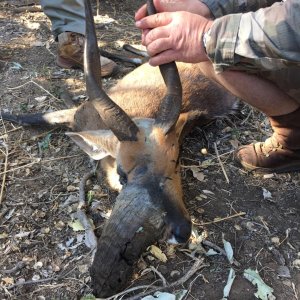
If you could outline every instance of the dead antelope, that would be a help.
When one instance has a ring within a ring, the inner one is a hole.
[[[159,238],[165,230],[169,233],[168,238],[181,243],[189,238],[191,230],[191,221],[183,200],[180,172],[179,155],[180,142],[183,136],[194,123],[203,125],[214,119],[230,113],[236,106],[236,98],[227,92],[219,85],[203,77],[201,73],[201,64],[178,64],[182,87],[175,63],[161,66],[160,70],[145,64],[139,67],[122,79],[106,94],[101,86],[100,65],[97,44],[90,3],[86,0],[86,18],[85,75],[87,94],[90,100],[75,108],[42,114],[16,115],[1,114],[4,119],[26,125],[65,125],[74,131],[67,134],[82,150],[95,160],[103,160],[108,168],[114,165],[121,185],[121,190],[110,218],[103,230],[91,269],[92,282],[96,295],[106,296],[121,288],[128,279],[133,263],[144,249]]]

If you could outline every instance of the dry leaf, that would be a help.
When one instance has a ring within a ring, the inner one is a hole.
[[[271,242],[274,244],[278,246],[280,245],[280,241],[279,237],[275,236],[271,238]]]
[[[271,191],[270,193],[267,189],[263,188],[263,196],[265,200],[268,199],[272,199],[272,196]]]
[[[148,249],[153,256],[154,256],[161,261],[165,263],[167,261],[167,257],[166,256],[162,251],[161,249],[154,245],[151,245]]]
[[[233,250],[231,245],[230,242],[226,241],[224,237],[224,234],[222,234],[222,239],[227,258],[231,265],[233,262]]]
[[[208,190],[203,190],[204,195],[205,194],[209,194],[214,195],[214,193],[212,191]]]
[[[0,239],[4,239],[8,237],[8,234],[4,232],[2,233],[0,233]]]
[[[41,41],[35,41],[31,43],[30,46],[33,47],[41,47],[45,45],[45,43]]]
[[[235,277],[235,273],[234,269],[231,268],[229,272],[229,273],[226,286],[224,287],[223,294],[223,298],[220,300],[226,300],[229,296],[233,282],[236,276]]]
[[[76,221],[75,219],[72,223],[71,220],[69,223],[68,221],[68,225],[73,229],[73,231],[77,232],[78,231],[83,231],[85,230],[83,226],[78,219]]]
[[[257,286],[257,292],[254,294],[256,298],[263,300],[275,300],[276,298],[273,294],[273,288],[272,288],[266,284],[265,283],[262,279],[257,271],[250,269],[248,269],[244,271],[244,277],[248,280],[255,286]]]
[[[47,98],[47,96],[41,96],[33,98],[38,102],[42,102],[46,100]]]
[[[2,278],[2,280],[6,285],[10,285],[14,283],[14,279],[11,277],[6,277]]]
[[[236,149],[239,147],[239,141],[235,139],[236,140],[231,140],[229,141],[233,148]]]
[[[205,177],[206,177],[202,171],[201,173],[198,167],[192,167],[190,168],[193,174],[193,177],[202,182],[205,181]]]
[[[274,177],[274,173],[270,173],[272,174],[264,174],[263,177],[265,179],[269,179]]]
[[[298,269],[300,270],[300,259],[295,259],[293,262],[293,266]]]
[[[213,165],[214,165],[212,161],[213,160],[207,159],[209,160],[204,160],[201,164],[201,168],[205,168],[204,169],[209,167]]]

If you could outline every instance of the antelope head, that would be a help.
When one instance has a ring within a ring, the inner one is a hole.
[[[182,96],[181,83],[175,63],[166,64],[160,67],[166,86],[167,92],[161,103],[160,108],[155,119],[132,119],[117,105],[112,101],[102,88],[101,82],[99,54],[90,3],[86,0],[86,20],[85,69],[86,87],[89,100],[108,129],[86,131],[68,134],[92,159],[99,160],[109,155],[116,159],[117,169],[122,187],[118,198],[126,197],[125,201],[130,202],[130,190],[138,194],[138,190],[145,191],[158,213],[162,213],[170,241],[183,243],[189,238],[191,230],[191,223],[189,215],[183,201],[180,172],[179,157],[179,137],[185,124],[185,115],[180,115]],[[148,2],[148,8],[153,9],[152,4]],[[144,193],[140,192],[142,198]],[[142,200],[140,205],[144,205]],[[140,208],[136,208],[138,213]],[[143,99],[140,99],[142,105]]]

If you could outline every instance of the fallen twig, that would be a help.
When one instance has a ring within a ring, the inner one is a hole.
[[[5,147],[5,152],[0,149],[1,152],[5,155],[4,170],[2,181],[0,192],[0,205],[1,205],[3,198],[4,190],[5,186],[6,176],[8,161],[8,157],[9,153],[8,151],[8,147],[6,143],[3,143]]]
[[[97,300],[117,300],[119,296],[120,297],[121,297],[129,293],[142,289],[147,289],[151,286],[154,289],[158,288],[157,289],[161,288],[159,286],[149,285],[143,285],[139,286],[127,289],[124,291],[107,298],[97,298]],[[127,298],[127,300],[131,300],[131,298]]]
[[[214,249],[214,250],[218,251],[218,252],[226,257],[227,257],[227,255],[224,249],[211,242],[207,240],[204,240],[203,239],[202,244]],[[240,264],[237,260],[233,258],[233,264],[238,267],[240,266]]]
[[[6,133],[2,135],[1,134],[0,139],[3,139],[4,138],[6,134],[19,130],[23,128],[21,125],[20,127],[16,127],[12,129],[5,132]]]
[[[94,232],[94,228],[89,219],[85,211],[87,206],[85,194],[85,188],[87,180],[94,176],[95,176],[95,171],[92,171],[85,174],[80,182],[79,191],[79,198],[77,210],[77,217],[84,228],[85,232],[85,242],[86,246],[90,248],[92,251],[92,257],[93,259],[97,246],[97,240],[96,236]]]
[[[141,289],[149,289],[147,292],[144,292],[134,296],[125,299],[130,300],[136,300],[140,299],[140,298],[153,293],[157,291],[165,290],[174,288],[183,284],[188,280],[198,271],[206,266],[207,265],[203,264],[204,258],[199,259],[194,257],[195,261],[195,262],[187,273],[182,277],[178,280],[172,283],[165,286],[151,286],[150,290],[148,285],[139,286],[132,288],[126,290],[122,292],[112,296],[104,299],[107,300],[118,299],[118,297],[122,297],[127,294],[136,290]]]
[[[289,235],[289,234],[291,230],[289,227],[286,231],[286,237],[279,243],[278,247],[284,242],[288,239]]]
[[[7,287],[5,288],[8,290],[14,289],[15,288],[19,286],[29,285],[41,283],[50,282],[56,280],[60,280],[68,276],[76,267],[68,271],[63,274],[59,274],[59,275],[48,278],[41,279],[37,280],[30,280],[22,282],[18,282]]]
[[[241,123],[241,125],[245,124],[249,118],[253,113],[253,110],[251,109],[247,116]]]
[[[62,100],[58,98],[54,95],[48,91],[43,87],[36,82],[32,80],[29,81],[21,85],[14,87],[10,87],[6,88],[9,90],[13,90],[18,89],[28,84],[32,83],[44,91],[49,95],[55,99],[59,101],[60,101]]]
[[[229,179],[227,175],[226,171],[220,158],[220,157],[217,147],[216,143],[214,143],[214,147],[217,157],[217,158],[222,170],[227,183],[229,184]]]
[[[6,270],[5,269],[1,270],[0,271],[1,273],[6,274],[10,274],[14,273],[19,270],[23,268],[25,265],[26,264],[22,261],[18,262],[17,262],[15,266],[13,268]]]
[[[95,176],[95,171],[91,171],[87,173],[82,177],[82,178],[80,182],[79,189],[79,196],[78,209],[80,209],[86,207],[85,192],[85,188],[87,180]]]
[[[298,297],[298,293],[296,289],[295,285],[292,281],[292,287],[294,294],[295,299],[298,300],[299,298]]]
[[[159,276],[162,281],[163,286],[166,287],[168,284],[165,278],[155,267],[151,266],[150,267],[150,268],[153,272]]]
[[[237,217],[246,215],[246,213],[244,212],[241,212],[237,213],[233,215],[227,217],[221,218],[215,219],[217,220],[207,222],[199,223],[192,223],[195,225],[200,226],[212,224],[224,221]]]
[[[8,158],[9,154],[8,147],[7,143],[3,141],[3,144],[5,148],[5,151],[4,151],[0,149],[0,150],[3,154],[5,156],[4,167],[4,171],[2,181],[0,192],[0,205],[1,205],[3,198],[4,191],[6,178],[6,175],[8,163]],[[4,126],[5,135],[4,135],[7,140],[7,133],[5,125],[3,124]],[[1,118],[2,122],[3,123],[3,120]]]
[[[42,9],[40,5],[34,5],[32,6],[25,6],[14,8],[13,12],[15,13],[28,12],[42,12]]]

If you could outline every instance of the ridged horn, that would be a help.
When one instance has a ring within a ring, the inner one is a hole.
[[[167,134],[177,122],[180,113],[182,101],[182,87],[177,67],[175,62],[172,62],[158,66],[162,75],[167,88],[167,91],[160,105],[158,114],[155,121],[155,125],[159,127],[163,128],[164,133]],[[147,9],[148,15],[152,15],[156,13],[156,10],[154,5],[153,0],[147,0]]]
[[[111,129],[119,141],[133,141],[137,140],[137,134],[139,130],[135,123],[131,119],[105,92],[102,88],[101,79],[101,65],[98,47],[93,16],[90,2],[89,0],[85,0],[86,28],[86,32],[84,54],[84,71],[87,91],[87,95],[102,119],[108,128]]]

